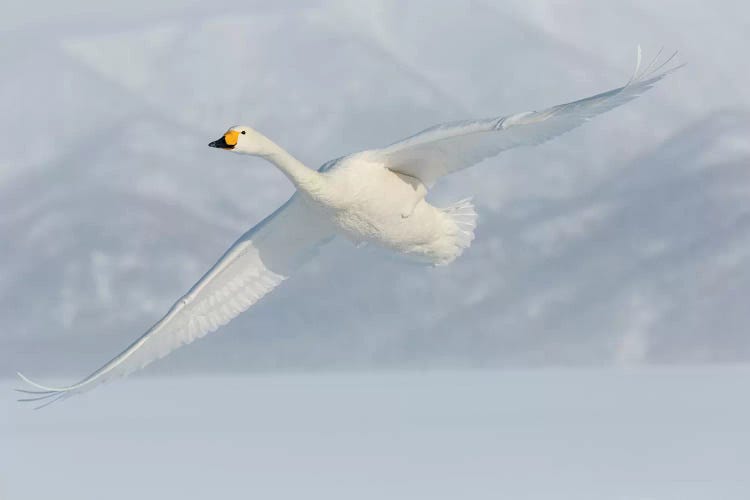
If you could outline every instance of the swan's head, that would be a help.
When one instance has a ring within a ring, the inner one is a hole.
[[[271,142],[264,136],[250,127],[244,126],[233,126],[220,138],[208,144],[211,147],[228,150],[237,153],[255,155],[262,155],[267,152]]]

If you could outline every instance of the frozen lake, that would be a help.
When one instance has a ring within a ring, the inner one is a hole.
[[[750,405],[747,401],[750,367],[703,368],[441,372],[344,373],[148,379],[139,378],[115,384],[36,412],[13,401],[9,379],[2,382],[0,421],[0,499],[264,498],[384,499],[399,498],[688,500],[693,499],[746,499],[750,486]]]

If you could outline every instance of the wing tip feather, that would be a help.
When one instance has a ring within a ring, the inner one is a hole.
[[[34,390],[16,388],[15,391],[19,393],[31,396],[17,399],[17,402],[24,403],[33,403],[42,401],[46,401],[33,409],[38,410],[50,405],[70,395],[70,388],[55,388],[43,385],[33,381],[21,373],[16,371],[16,375],[25,383],[34,388]]]
[[[31,386],[42,391],[47,392],[58,392],[62,389],[58,388],[55,388],[43,385],[33,381],[24,375],[20,372],[16,372],[16,374],[22,381]]]

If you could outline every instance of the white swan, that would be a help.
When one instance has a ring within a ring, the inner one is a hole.
[[[535,112],[520,113],[505,117],[438,125],[385,148],[361,152],[330,161],[317,170],[311,170],[263,135],[247,126],[234,126],[209,146],[237,153],[261,156],[277,166],[297,188],[297,192],[281,207],[241,237],[187,293],[175,303],[165,316],[120,354],[80,382],[66,387],[50,387],[33,382],[19,373],[20,377],[35,389],[19,391],[32,395],[19,401],[55,400],[87,390],[100,383],[135,371],[227,323],[276,287],[319,246],[339,234],[356,243],[370,242],[435,265],[447,264],[457,258],[471,243],[477,215],[468,199],[446,208],[438,208],[425,201],[425,194],[438,178],[517,146],[538,144],[579,126],[592,117],[632,100],[679,66],[666,71],[661,71],[674,55],[657,65],[658,55],[646,69],[639,73],[641,54],[639,46],[636,72],[626,85],[585,99]]]

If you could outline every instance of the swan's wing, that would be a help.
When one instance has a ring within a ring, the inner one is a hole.
[[[623,104],[639,96],[669,73],[681,66],[666,70],[662,70],[674,57],[676,53],[662,62],[658,62],[660,54],[639,74],[641,55],[639,46],[636,70],[630,81],[624,86],[581,100],[556,106],[540,111],[520,113],[508,116],[474,121],[464,121],[448,123],[435,126],[387,147],[373,152],[387,168],[419,179],[430,187],[439,177],[468,167],[505,150],[518,146],[539,144],[579,126],[591,118]]]
[[[242,236],[206,274],[181,298],[176,302],[165,316],[125,350],[79,383],[65,387],[48,387],[33,382],[19,374],[23,380],[35,387],[33,391],[21,391],[33,395],[25,400],[53,399],[85,391],[102,382],[128,374],[217,329],[254,304],[288,277],[290,272],[319,246],[334,235],[328,226],[308,212],[298,196],[294,196],[280,208]]]

